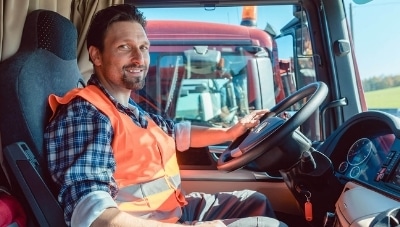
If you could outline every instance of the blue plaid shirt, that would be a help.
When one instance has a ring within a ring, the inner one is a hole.
[[[47,153],[48,165],[49,170],[54,181],[61,186],[58,199],[64,209],[64,213],[67,224],[69,224],[74,208],[82,197],[92,192],[99,191],[103,191],[108,192],[114,199],[118,191],[118,188],[113,175],[116,166],[111,145],[114,134],[112,126],[108,117],[101,112],[93,105],[81,97],[76,97],[69,103],[58,108],[56,115],[46,128],[44,136],[44,142]],[[111,96],[100,83],[96,76],[92,75],[88,83],[99,87],[107,96],[119,111],[126,113],[137,125],[141,125],[137,116],[138,112],[148,116],[168,134],[174,138],[174,121],[165,119],[158,115],[144,112],[133,100],[129,100],[130,105],[137,107],[132,109],[124,106]]]

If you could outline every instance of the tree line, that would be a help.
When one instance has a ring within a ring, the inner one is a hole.
[[[392,76],[376,76],[366,79],[362,80],[363,88],[365,92],[377,90],[394,87],[400,86],[400,75],[396,75]]]

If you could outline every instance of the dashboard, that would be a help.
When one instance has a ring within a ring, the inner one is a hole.
[[[366,111],[358,114],[349,119],[327,138],[324,143],[316,149],[328,156],[332,164],[335,176],[344,187],[335,203],[335,218],[332,226],[354,226],[365,227],[375,226],[376,221],[385,220],[394,213],[400,212],[400,118],[380,111]],[[395,220],[400,220],[400,215],[396,216]]]
[[[393,184],[396,186],[400,186],[400,170],[397,164],[399,162],[400,154],[394,146],[395,138],[394,134],[385,134],[380,136],[368,137],[362,137],[354,142],[347,151],[345,159],[338,165],[336,170],[338,174],[343,175],[345,178],[359,181],[370,184],[375,184],[375,182],[385,182]]]
[[[358,183],[376,191],[381,192],[400,199],[400,122],[400,118],[378,111],[368,111],[355,116],[332,135],[328,139],[321,147],[322,152],[329,155],[333,165],[335,173],[339,180],[345,183],[350,181]]]

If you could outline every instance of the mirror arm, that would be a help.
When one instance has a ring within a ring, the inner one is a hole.
[[[348,105],[348,102],[346,98],[340,98],[342,99],[335,100],[325,105],[321,108],[321,115],[320,113],[321,121],[321,141],[324,141],[326,138],[326,125],[325,118],[326,110],[332,108],[341,107],[339,106],[344,106]]]

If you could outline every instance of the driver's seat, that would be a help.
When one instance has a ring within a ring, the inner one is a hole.
[[[27,204],[28,226],[65,226],[62,210],[53,193],[56,189],[48,177],[45,158],[43,151],[43,132],[51,113],[47,101],[49,94],[53,93],[61,96],[71,89],[84,84],[77,62],[77,43],[78,37],[76,29],[70,20],[55,12],[44,10],[35,10],[27,16],[25,23],[20,46],[16,54],[8,59],[0,63],[0,128],[4,159],[2,166],[8,177],[8,181],[0,180],[0,184],[10,188],[22,203]]]

